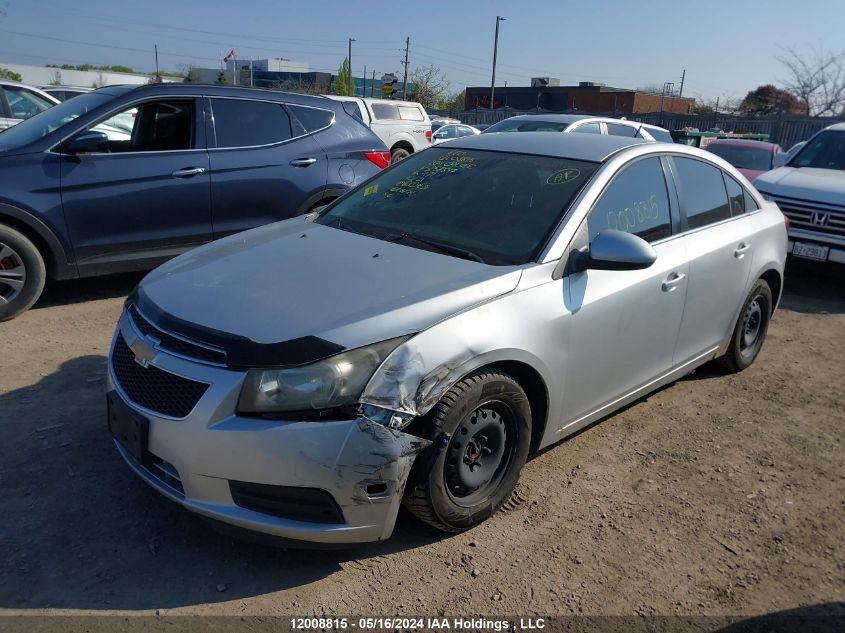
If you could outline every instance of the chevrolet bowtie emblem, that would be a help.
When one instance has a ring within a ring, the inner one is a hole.
[[[129,345],[134,355],[135,362],[145,368],[146,368],[156,355],[156,351],[154,349],[145,339],[137,338]]]

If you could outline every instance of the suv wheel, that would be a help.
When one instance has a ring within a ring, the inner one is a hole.
[[[434,409],[432,424],[443,433],[449,445],[433,450],[415,464],[414,485],[406,493],[404,504],[417,517],[441,531],[458,532],[471,528],[489,518],[510,497],[528,455],[531,432],[531,413],[527,397],[518,383],[506,374],[491,370],[479,370],[464,378],[448,391]]]
[[[31,307],[41,294],[45,283],[46,271],[43,259],[37,248],[25,235],[10,227],[0,224],[0,321],[9,320]]]
[[[773,302],[771,290],[766,281],[759,278],[752,288],[744,304],[738,319],[726,354],[719,359],[720,364],[729,370],[735,372],[742,371],[751,365],[759,353],[764,341],[771,316]]]

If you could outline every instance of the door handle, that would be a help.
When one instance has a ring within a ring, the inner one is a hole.
[[[686,278],[686,274],[682,273],[676,273],[672,272],[662,283],[661,288],[664,292],[670,292],[674,291],[681,282]]]
[[[176,178],[189,178],[198,175],[203,174],[206,170],[202,167],[193,167],[189,168],[185,168],[174,171],[171,175]]]
[[[296,167],[307,167],[317,162],[317,158],[303,158],[301,159],[297,159],[290,161],[290,165]]]
[[[746,251],[750,248],[749,244],[743,242],[738,245],[734,251],[734,256],[738,259],[743,258]]]

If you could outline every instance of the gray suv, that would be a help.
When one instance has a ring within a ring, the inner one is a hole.
[[[291,539],[322,543],[352,543],[385,539],[392,533],[400,502],[430,525],[447,532],[466,530],[491,516],[508,498],[529,455],[559,441],[714,358],[734,372],[748,367],[757,357],[781,292],[786,245],[785,219],[776,206],[763,200],[736,169],[712,154],[694,148],[606,136],[526,133],[479,135],[428,149],[392,166],[314,216],[284,221],[203,246],[151,272],[128,299],[109,353],[108,419],[118,452],[144,481],[188,509],[227,524]]]

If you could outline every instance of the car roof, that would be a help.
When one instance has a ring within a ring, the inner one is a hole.
[[[723,139],[713,139],[708,145],[716,145],[737,146],[742,147],[772,150],[779,146],[776,144],[771,142],[747,139],[732,139],[727,138]]]
[[[134,85],[117,85],[104,87],[97,91],[109,94],[124,94],[130,91],[136,93],[140,96],[146,93],[153,95],[173,93],[190,93],[201,94],[205,96],[229,96],[254,97],[258,99],[286,100],[295,103],[312,103],[316,101],[328,104],[334,102],[325,96],[305,94],[281,91],[273,89],[241,86],[232,86],[212,84],[175,82]]]
[[[831,125],[824,129],[826,129],[836,131],[845,131],[845,122],[841,122],[843,123],[838,123]]]
[[[622,149],[642,144],[655,145],[653,141],[619,136],[582,134],[559,134],[544,132],[522,132],[518,133],[500,132],[487,133],[450,141],[448,145],[448,149],[472,149],[540,155],[596,162],[602,162]]]
[[[552,122],[570,124],[584,119],[593,118],[597,119],[600,117],[593,117],[589,115],[581,114],[527,114],[525,115],[518,115],[504,119],[502,120],[533,120],[543,122]]]

